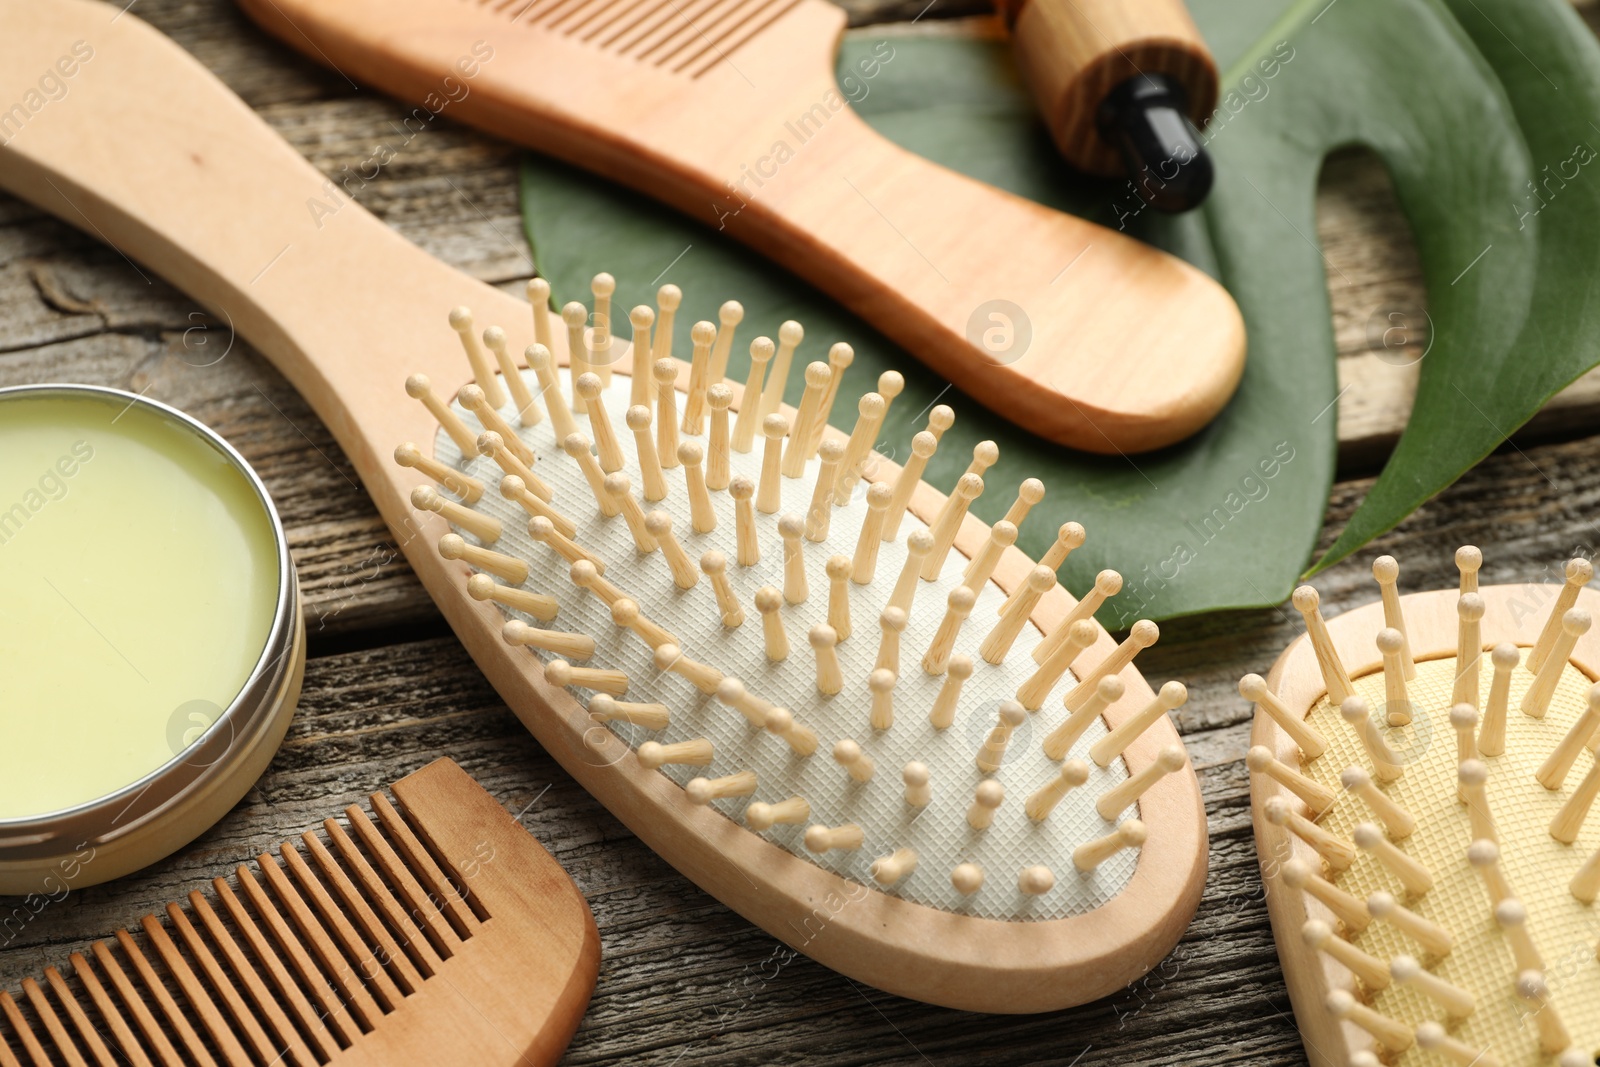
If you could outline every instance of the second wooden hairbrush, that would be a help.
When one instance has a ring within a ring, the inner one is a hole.
[[[1041,1012],[1104,995],[1148,969],[1175,944],[1199,900],[1207,857],[1200,791],[1168,715],[1185,697],[1177,682],[1153,692],[1130,662],[1157,634],[1142,621],[1120,645],[1092,620],[1092,610],[1122,583],[1109,571],[1081,606],[1055,583],[1054,568],[1084,534],[1070,523],[1038,567],[1009,543],[1043,486],[1025,480],[1010,519],[990,530],[967,512],[997,456],[985,443],[949,500],[916,477],[952,413],[934,408],[905,473],[873,452],[880,421],[902,382],[891,372],[858,402],[855,433],[825,428],[850,353],[796,367],[797,327],[754,342],[756,390],[720,381],[734,329],[697,324],[687,364],[664,351],[645,377],[612,329],[611,280],[597,278],[595,306],[548,315],[537,279],[532,308],[426,257],[353,205],[320,220],[305,209],[323,179],[182,52],[133,17],[96,3],[13,4],[0,70],[28,70],[78,39],[96,42],[73,87],[73,106],[29,126],[0,152],[0,182],[137,256],[225,315],[303,391],[339,439],[443,613],[496,688],[547,749],[649,845],[714,895],[781,939],[845,973],[899,994],[978,1011]],[[798,412],[778,403],[788,367],[807,378]],[[631,314],[642,354],[654,311]]]
[[[1461,588],[1398,596],[1398,564],[1389,556],[1374,562],[1383,601],[1322,621],[1314,589],[1303,587],[1293,600],[1307,619],[1308,635],[1285,651],[1267,679],[1247,675],[1240,693],[1259,704],[1250,755],[1255,823],[1269,910],[1306,1053],[1316,1067],[1359,1067],[1367,1063],[1593,1067],[1600,1055],[1600,912],[1600,825],[1588,812],[1600,790],[1600,640],[1589,626],[1600,599],[1586,587],[1594,568],[1582,558],[1567,563],[1565,585],[1478,586],[1479,550],[1458,551]]]

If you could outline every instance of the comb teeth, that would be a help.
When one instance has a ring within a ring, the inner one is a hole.
[[[358,806],[281,847],[281,861],[269,853],[178,903],[71,956],[66,972],[47,967],[43,984],[27,978],[20,999],[0,991],[0,1065],[70,1063],[155,1065],[202,1064],[260,1067],[281,1062],[302,1067],[331,1062],[412,996],[483,927],[485,909],[442,871],[409,818],[379,793],[371,797],[376,820]]]

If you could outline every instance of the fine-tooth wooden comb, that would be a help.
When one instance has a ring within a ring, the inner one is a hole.
[[[1240,693],[1258,704],[1250,756],[1255,827],[1272,923],[1306,1053],[1316,1067],[1374,1064],[1591,1067],[1600,1061],[1600,914],[1600,823],[1586,817],[1600,789],[1600,638],[1589,625],[1600,600],[1587,586],[1594,568],[1582,557],[1566,563],[1564,585],[1477,586],[1482,553],[1470,546],[1457,551],[1460,588],[1398,596],[1399,564],[1386,555],[1372,564],[1382,600],[1324,622],[1312,587],[1297,589],[1292,602],[1306,619],[1307,634],[1284,651],[1267,679],[1247,675]]]
[[[951,172],[889,142],[859,119],[834,81],[834,61],[846,13],[822,0],[243,0],[243,10],[290,46],[414,104],[586,167],[712,224],[827,291],[976,399],[1036,434],[1079,449],[1103,453],[1144,451],[1175,443],[1209,422],[1232,395],[1242,372],[1246,343],[1240,313],[1226,292],[1203,272],[1140,241]],[[1117,34],[1157,9],[1076,0],[1096,11],[1088,20]],[[1154,54],[1138,50],[1139,62],[1159,65]],[[1101,51],[1106,38],[1097,36],[1083,47]],[[1186,41],[1162,41],[1181,53]]]
[[[224,1065],[231,1067],[432,1064],[520,1067],[557,1062],[570,1040],[590,998],[599,963],[599,938],[585,901],[555,860],[452,760],[441,759],[393,784],[394,804],[383,792],[371,795],[371,814],[358,806],[247,864],[140,923],[69,957],[70,968],[46,967],[43,982],[24,978],[20,997],[0,989],[0,1065],[47,1064]]]
[[[1174,945],[1197,905],[1206,869],[1205,820],[1197,783],[1168,715],[1187,695],[1176,681],[1153,693],[1130,662],[1158,633],[1142,621],[1119,646],[1091,617],[1122,580],[1109,570],[1081,605],[1055,583],[1055,570],[1085,532],[1068,522],[1038,567],[1011,543],[1044,486],[1024,480],[1007,519],[990,530],[967,511],[999,456],[985,441],[949,500],[918,478],[954,413],[938,406],[912,443],[905,475],[872,447],[903,379],[890,371],[859,402],[851,435],[826,427],[853,353],[837,343],[826,361],[796,358],[804,331],[790,322],[751,343],[755,368],[745,390],[722,380],[740,309],[729,301],[722,326],[695,324],[689,363],[672,358],[669,329],[650,327],[679,304],[675,286],[627,316],[652,373],[633,377],[631,347],[613,334],[612,279],[596,277],[594,309],[573,302],[555,317],[544,280],[529,282],[532,307],[433,261],[353,204],[318,222],[305,208],[324,180],[181,50],[130,15],[80,0],[11,5],[0,71],[32,70],[78,39],[96,43],[72,81],[72,107],[41,114],[0,152],[0,183],[137,256],[227,317],[301,389],[340,441],[442,612],[505,700],[553,756],[659,854],[751,921],[824,963],[890,992],[972,1010],[1045,1011],[1104,995],[1146,971]],[[808,383],[798,412],[779,403],[790,369]]]

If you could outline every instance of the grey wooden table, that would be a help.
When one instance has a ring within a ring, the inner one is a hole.
[[[1179,1061],[1292,1065],[1305,1062],[1271,939],[1250,832],[1245,764],[1249,710],[1233,688],[1240,673],[1264,669],[1299,630],[1298,619],[1276,609],[1171,623],[1140,665],[1150,679],[1184,678],[1193,694],[1179,721],[1204,787],[1212,844],[1209,885],[1195,922],[1171,957],[1142,982],[1091,1005],[1047,1016],[982,1016],[929,1007],[870,990],[799,956],[775,968],[777,942],[712,900],[639,843],[540,750],[473,667],[406,566],[330,434],[274,370],[240,341],[222,361],[207,366],[228,337],[180,292],[143,278],[113,251],[16,201],[0,195],[0,384],[69,379],[147,391],[217,427],[262,473],[287,523],[310,619],[310,658],[300,710],[281,751],[262,780],[219,825],[174,857],[113,884],[76,891],[25,922],[5,924],[11,905],[0,906],[0,986],[8,987],[442,754],[454,756],[561,861],[592,903],[605,957],[591,1009],[568,1054],[570,1064],[1152,1064]],[[1399,555],[1417,587],[1453,583],[1452,550],[1469,541],[1485,548],[1484,582],[1547,580],[1574,551],[1593,554],[1600,455],[1591,434],[1600,405],[1600,383],[1586,378],[1561,397],[1519,437],[1377,544],[1318,580],[1329,614],[1372,599],[1369,563],[1381,551]],[[1340,409],[1341,473],[1327,513],[1327,541],[1345,522],[1402,424],[1412,377],[1370,349],[1367,324],[1382,308],[1422,304],[1420,273],[1382,169],[1365,157],[1341,156],[1327,166],[1319,199],[1320,241],[1339,274],[1331,288],[1346,393]],[[378,94],[359,90],[263,37],[225,0],[140,0],[134,10],[194,53],[330,176],[392,138],[406,108]],[[517,293],[533,268],[517,215],[514,149],[444,121],[410,142],[361,194],[362,203],[418,245],[479,278]],[[857,24],[913,17],[925,4],[852,0]]]

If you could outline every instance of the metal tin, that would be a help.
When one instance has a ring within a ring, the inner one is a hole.
[[[139,869],[173,853],[216,823],[260,778],[284,738],[300,693],[305,661],[305,631],[296,575],[282,522],[259,476],[236,450],[210,428],[174,407],[121,390],[78,384],[41,384],[0,389],[0,402],[19,396],[84,396],[146,408],[182,425],[244,475],[268,515],[277,554],[278,594],[265,646],[239,693],[205,732],[168,762],[126,786],[84,804],[38,815],[0,820],[0,894],[57,900],[70,890],[104,882]]]

